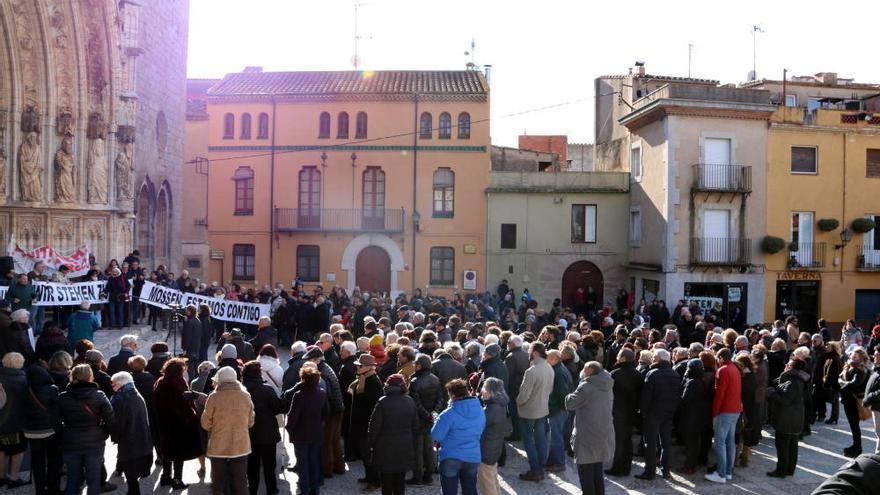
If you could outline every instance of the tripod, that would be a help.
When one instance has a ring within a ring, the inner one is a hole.
[[[179,305],[174,304],[166,306],[162,311],[169,311],[169,321],[168,331],[166,335],[165,341],[170,342],[173,348],[172,356],[177,356],[178,327],[181,317],[179,310]]]

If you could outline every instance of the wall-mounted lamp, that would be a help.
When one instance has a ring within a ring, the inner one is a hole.
[[[840,236],[841,244],[835,245],[835,249],[841,249],[847,245],[851,241],[853,237],[853,232],[847,227],[840,232]]]
[[[414,229],[417,233],[420,229],[420,215],[418,211],[414,210],[412,216],[412,220]]]
[[[356,167],[357,154],[354,151],[350,156],[351,160],[352,160],[351,164],[353,168]]]
[[[328,157],[329,156],[325,153],[327,152],[322,152],[321,156],[320,154],[321,164],[322,168],[326,168],[326,161]]]

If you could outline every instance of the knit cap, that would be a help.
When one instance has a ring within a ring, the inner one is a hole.
[[[228,366],[224,366],[219,369],[215,376],[215,382],[218,384],[233,382],[237,382],[237,375],[234,369]]]
[[[381,335],[377,334],[371,337],[369,341],[369,345],[371,346],[378,345],[382,345],[384,341],[383,337]]]
[[[237,359],[237,351],[236,347],[232,344],[225,344],[221,349],[221,359]]]

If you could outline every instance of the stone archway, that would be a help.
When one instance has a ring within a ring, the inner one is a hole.
[[[580,314],[584,313],[589,299],[593,299],[596,305],[594,309],[601,308],[603,299],[603,275],[600,269],[592,262],[582,260],[571,264],[565,271],[562,278],[561,298],[562,305],[570,307]],[[595,296],[588,296],[591,288]],[[583,290],[579,295],[578,290]]]
[[[397,273],[405,269],[403,255],[398,245],[387,235],[371,233],[358,235],[349,242],[344,251],[341,262],[341,269],[347,272],[347,289],[350,294],[357,285],[357,259],[362,250],[371,246],[375,246],[384,250],[390,260],[390,268],[389,272],[390,282],[390,297],[396,297],[400,292],[397,287]]]

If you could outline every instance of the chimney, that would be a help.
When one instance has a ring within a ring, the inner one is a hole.
[[[262,73],[264,69],[260,66],[246,66],[243,71],[245,73]]]
[[[837,72],[822,72],[815,75],[823,85],[837,85]]]
[[[645,62],[643,61],[636,61],[635,64],[638,75],[638,76],[642,77],[645,76]]]
[[[484,72],[486,80],[490,87],[491,87],[491,73],[492,65],[488,64],[487,64],[485,65],[484,66]]]

